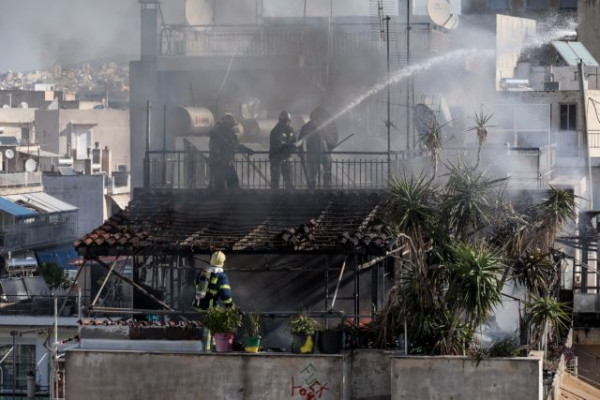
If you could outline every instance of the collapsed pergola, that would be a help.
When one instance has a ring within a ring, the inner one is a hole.
[[[261,272],[318,270],[322,273],[326,314],[334,311],[337,300],[353,300],[353,316],[357,322],[360,314],[360,276],[367,268],[371,270],[371,303],[376,305],[382,297],[384,273],[393,264],[392,260],[406,252],[402,242],[385,222],[385,196],[383,191],[240,191],[218,192],[207,190],[174,190],[139,189],[126,210],[112,217],[101,226],[75,242],[75,248],[86,262],[94,262],[108,270],[101,291],[110,276],[115,275],[155,302],[163,310],[129,309],[96,306],[99,292],[87,310],[97,313],[132,314],[186,314],[185,310],[174,308],[139,284],[140,270],[162,268],[172,291],[171,299],[176,297],[175,274],[194,268],[194,259],[202,261],[215,249],[224,250],[229,256],[260,257],[267,259],[285,258],[287,263],[268,263],[239,266],[233,270]],[[133,266],[132,279],[115,269],[116,262],[124,257],[130,258]],[[343,299],[338,295],[339,285],[353,283],[353,294]],[[273,311],[263,310],[266,315]]]

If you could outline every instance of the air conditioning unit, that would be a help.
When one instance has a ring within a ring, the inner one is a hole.
[[[559,89],[559,82],[554,82],[550,81],[548,82],[544,82],[544,91],[558,91]]]

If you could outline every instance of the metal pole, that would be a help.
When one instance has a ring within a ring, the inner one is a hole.
[[[144,160],[144,188],[148,189],[150,185],[150,162],[149,158],[150,144],[151,117],[151,103],[148,99],[146,110],[146,152]]]
[[[583,128],[582,135],[585,154],[586,171],[587,177],[587,182],[589,185],[589,191],[588,195],[589,201],[589,209],[594,209],[593,194],[592,176],[588,138],[588,134],[585,91],[584,86],[584,66],[583,61],[581,58],[578,63],[579,79],[581,102],[582,128]]]
[[[407,150],[411,149],[410,148],[410,115],[412,103],[411,102],[411,91],[412,79],[408,76],[407,83],[407,95],[406,120]],[[407,50],[407,68],[410,64],[410,29],[411,31],[410,22],[410,5],[411,1],[407,0],[407,21],[406,34],[407,44],[406,42]]]
[[[386,25],[386,47],[387,69],[387,132],[387,166],[388,182],[390,181],[391,175],[391,91],[390,84],[391,86],[390,77],[390,54],[389,31],[389,26],[390,16],[386,15],[385,19]]]
[[[166,176],[167,174],[167,157],[166,153],[167,147],[167,127],[166,120],[167,106],[168,105],[164,104],[163,111],[163,183],[162,181],[163,186],[165,186],[167,182]]]
[[[13,383],[13,387],[12,394],[13,400],[15,399],[16,391],[16,357],[17,353],[15,348],[16,344],[16,338],[17,332],[12,330],[11,334],[13,338],[13,353],[12,364],[13,380],[12,378]]]

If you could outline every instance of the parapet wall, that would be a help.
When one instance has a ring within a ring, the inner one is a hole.
[[[177,342],[161,341],[171,346],[156,346],[153,351],[122,345],[120,350],[108,349],[108,339],[97,343],[88,342],[83,348],[68,351],[66,357],[66,384],[65,391],[67,399],[103,400],[108,398],[129,399],[268,399],[343,399],[370,400],[397,399],[542,399],[542,359],[537,357],[483,359],[478,363],[469,357],[434,357],[396,356],[393,352],[380,350],[358,350],[337,355],[301,355],[286,353],[199,353],[191,346],[173,349]],[[139,343],[144,341],[122,341]]]
[[[508,358],[487,358],[478,362],[472,358],[447,356],[429,357],[402,356],[391,358],[391,387],[392,399],[459,399],[463,400],[478,399],[543,399],[542,372],[542,359],[538,357]]]

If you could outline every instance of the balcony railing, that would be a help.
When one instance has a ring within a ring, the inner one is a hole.
[[[534,147],[526,148],[499,146],[491,146],[482,151],[481,159],[485,161],[487,172],[493,176],[510,177],[510,183],[543,185],[556,177],[555,160],[555,146]],[[209,153],[205,151],[149,151],[146,158],[145,174],[148,187],[182,189],[208,188],[210,183]],[[316,188],[341,190],[368,189],[382,189],[388,186],[388,152],[331,152],[329,167],[331,171],[330,184],[326,186],[323,166],[316,178]],[[270,163],[267,152],[263,151],[251,155],[237,154],[233,163],[241,189],[269,189],[271,181]],[[428,166],[429,161],[427,154],[421,150],[390,152],[390,172],[396,176],[408,170],[418,173]],[[290,161],[293,189],[309,189],[307,178],[309,166],[305,158],[295,154]],[[444,149],[444,157],[451,159],[461,159],[474,165],[475,161],[470,160],[477,155],[473,148]],[[283,188],[283,180],[281,176],[279,188]]]
[[[34,187],[43,185],[41,180],[42,174],[41,172],[14,172],[12,173],[0,173],[0,190],[5,189],[15,188]]]
[[[308,49],[327,49],[327,36],[322,40],[317,36],[330,34],[331,46],[330,50],[332,55],[353,55],[358,50],[367,46],[378,47],[383,53],[385,46],[379,46],[378,32],[368,23],[333,22],[330,29],[325,25],[319,26],[301,21],[293,23],[273,23],[261,25],[203,25],[199,26],[179,25],[164,25],[160,37],[160,54],[164,56],[242,56],[246,55],[257,56],[287,55],[296,56],[305,55]],[[433,39],[428,25],[416,23],[411,26],[411,39],[414,43],[415,55],[428,49],[432,51],[438,50],[440,38]],[[405,43],[405,27],[399,26],[394,31],[392,52],[401,51],[397,48]]]
[[[209,156],[208,151],[194,151],[190,152],[176,151],[153,151],[148,153],[149,187],[188,188],[208,188],[210,183]],[[386,152],[371,152],[367,153],[349,152],[336,152],[331,154],[331,161],[329,165],[331,172],[331,183],[327,188],[334,189],[377,189],[386,187],[388,180],[388,165]],[[270,163],[268,157],[268,152],[262,151],[249,155],[237,154],[233,163],[239,182],[240,187],[246,189],[267,189],[271,187]],[[305,189],[309,187],[307,181],[308,163],[296,154],[289,162],[294,189]],[[324,174],[321,169],[316,178],[316,188],[325,188]],[[392,162],[405,158],[405,153],[393,153]],[[283,177],[280,177],[280,187],[283,188]]]
[[[75,223],[48,223],[47,225],[34,227],[21,226],[17,231],[8,231],[0,232],[0,249],[9,250],[13,251],[33,247],[71,242],[76,239],[76,228]]]
[[[0,315],[7,316],[50,316],[54,315],[54,296],[50,295],[14,295],[8,296],[4,295],[0,297]],[[64,302],[66,300],[65,306],[62,312],[61,316],[77,316],[77,306],[78,300],[76,296],[56,296],[59,310],[61,309]],[[81,305],[85,304],[90,300],[87,298],[81,298]]]

